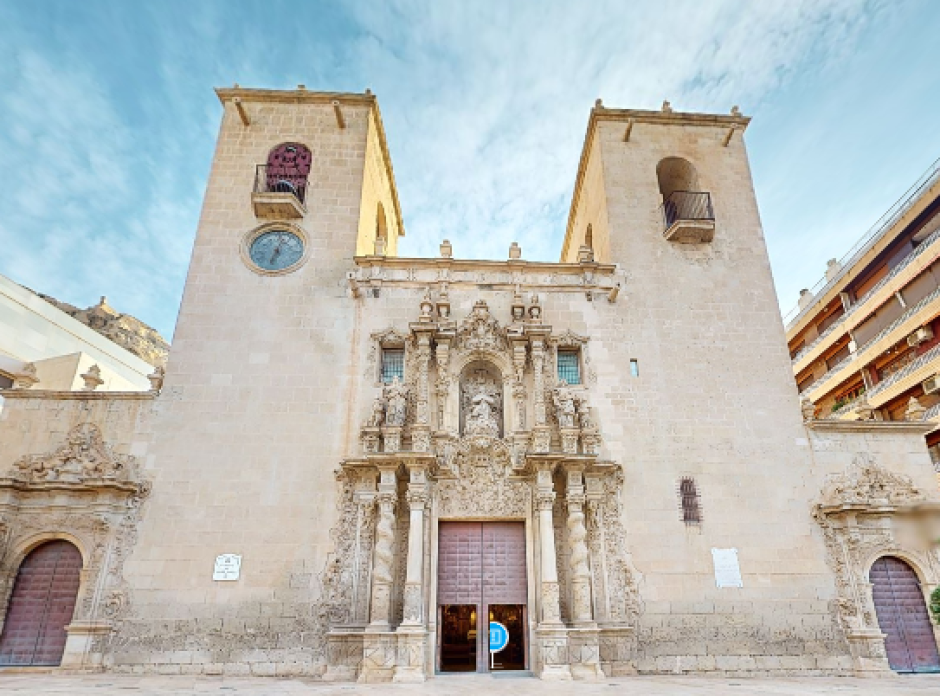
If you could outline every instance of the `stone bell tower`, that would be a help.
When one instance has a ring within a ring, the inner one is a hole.
[[[140,550],[126,566],[136,611],[125,655],[119,649],[114,660],[132,662],[138,641],[171,641],[166,622],[173,620],[201,646],[210,624],[242,637],[271,631],[271,621],[297,624],[292,639],[269,654],[271,662],[291,662],[290,651],[298,648],[317,595],[316,579],[332,542],[319,519],[335,514],[335,466],[344,455],[355,360],[352,343],[358,315],[351,308],[348,275],[354,256],[395,256],[403,228],[380,114],[374,95],[244,89],[218,89],[224,112],[194,247],[147,466],[153,472],[156,494],[140,530]],[[242,576],[235,582],[213,581],[213,562],[220,554],[240,554]],[[217,661],[206,653],[201,661]]]
[[[610,110],[599,103],[592,109],[561,261],[619,263],[625,282],[600,334],[599,380],[621,385],[599,409],[599,416],[623,436],[609,441],[611,457],[624,462],[624,509],[636,566],[645,570],[647,610],[640,623],[686,614],[687,626],[700,625],[692,615],[706,605],[714,613],[738,614],[748,630],[768,634],[788,630],[790,619],[778,617],[760,598],[763,590],[745,575],[743,589],[716,589],[712,550],[734,549],[744,572],[761,576],[782,599],[817,598],[816,588],[829,584],[822,547],[808,516],[791,509],[811,462],[799,444],[804,435],[743,137],[749,121],[734,108],[730,115],[678,113],[665,103],[661,111]],[[654,666],[661,653],[655,641],[645,644],[641,665]],[[827,615],[824,600],[802,604],[807,614]],[[687,630],[687,638],[709,642],[706,628]],[[734,654],[734,646],[710,641],[716,653]],[[768,641],[768,654],[785,654],[785,646]]]

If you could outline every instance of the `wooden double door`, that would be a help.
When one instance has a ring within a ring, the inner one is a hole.
[[[913,569],[906,562],[894,557],[881,557],[873,565],[870,572],[874,602],[879,626],[886,635],[885,646],[890,667],[897,672],[940,672],[940,657],[933,628],[929,619],[920,583]]]
[[[58,540],[40,545],[26,557],[18,570],[0,638],[0,666],[55,666],[61,663],[67,637],[66,627],[72,620],[79,588],[82,557],[77,548],[69,542]]]
[[[526,548],[524,522],[441,522],[439,526],[437,668],[441,672],[478,672],[528,669]],[[497,621],[507,628],[509,641],[505,649],[491,656],[489,652],[489,621]]]

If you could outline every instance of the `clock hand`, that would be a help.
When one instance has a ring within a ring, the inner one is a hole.
[[[282,241],[279,237],[278,243],[276,246],[269,262],[272,265],[276,259],[279,255]]]

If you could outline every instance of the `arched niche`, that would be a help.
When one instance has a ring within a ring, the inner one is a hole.
[[[493,363],[483,360],[475,360],[466,364],[460,373],[459,386],[459,429],[461,435],[485,435],[501,438],[505,430],[505,408],[503,378],[500,372]]]
[[[700,191],[698,177],[695,167],[688,161],[679,157],[667,157],[660,161],[656,170],[660,193],[666,202],[674,192],[680,191],[685,192],[695,192]]]

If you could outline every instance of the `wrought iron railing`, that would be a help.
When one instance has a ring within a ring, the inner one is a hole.
[[[839,282],[869,248],[889,230],[914,204],[921,194],[940,178],[940,159],[936,159],[927,170],[856,243],[840,260],[842,271],[831,278],[824,276],[809,290],[816,297],[833,283]],[[795,306],[783,316],[784,325],[788,329],[815,304],[811,303],[805,307]]]
[[[286,193],[293,194],[302,204],[305,200],[307,184],[307,175],[298,173],[290,168],[281,166],[273,167],[266,165],[257,165],[254,190],[255,193]]]
[[[714,215],[709,192],[674,191],[665,200],[661,208],[665,226],[667,230],[677,221],[681,220],[698,221],[714,221]]]
[[[799,350],[791,359],[794,364],[801,359],[803,355],[812,350],[846,322],[851,317],[876,293],[912,264],[916,259],[934,246],[940,238],[940,229],[938,229],[920,244],[885,276],[851,306],[845,314],[827,328],[813,341]]]

